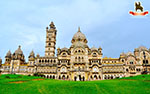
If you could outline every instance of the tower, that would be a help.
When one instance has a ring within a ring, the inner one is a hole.
[[[10,64],[12,57],[11,51],[9,50],[6,55],[5,58],[5,64]]]
[[[55,26],[53,22],[51,22],[49,26],[50,26],[50,30],[47,26],[46,29],[46,41],[45,52],[45,56],[51,57],[55,56],[55,51],[56,39],[56,35],[57,31]]]

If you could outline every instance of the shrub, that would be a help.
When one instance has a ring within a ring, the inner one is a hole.
[[[46,75],[39,73],[34,73],[33,76],[37,76],[44,77]]]
[[[18,76],[18,78],[22,78],[22,76]]]
[[[32,76],[30,74],[27,76]]]
[[[34,73],[33,76],[38,76],[38,73]]]
[[[9,76],[5,76],[5,78],[10,79],[10,77]]]

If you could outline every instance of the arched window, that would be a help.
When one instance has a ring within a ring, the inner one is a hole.
[[[80,53],[80,50],[77,51]]]
[[[133,61],[130,61],[130,64],[133,64]]]
[[[148,60],[146,60],[146,64],[148,64]]]
[[[78,58],[80,63],[80,61],[81,61],[79,56]]]
[[[95,53],[93,53],[93,57],[97,57],[97,54]]]
[[[63,53],[63,55],[66,55],[66,53]]]
[[[47,60],[44,61],[47,62]]]
[[[75,57],[75,61],[77,61],[77,57]]]

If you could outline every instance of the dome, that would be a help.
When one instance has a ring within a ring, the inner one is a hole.
[[[78,29],[78,32],[74,34],[74,35],[71,42],[73,43],[75,41],[82,41],[86,43],[87,43],[87,40],[84,34],[80,31],[80,26]]]
[[[33,57],[34,59],[35,55],[33,50],[32,50],[29,56],[29,58]]]
[[[6,57],[11,57],[11,51],[9,50],[6,55]]]
[[[137,48],[135,48],[134,51],[138,52],[140,50]]]
[[[92,51],[96,50],[97,51],[99,50],[95,47],[92,47],[91,50]]]
[[[78,42],[74,43],[71,47],[76,48],[76,47],[80,47],[84,48],[89,47],[87,45],[82,42]]]
[[[65,47],[60,50],[64,51],[68,51],[68,48]]]
[[[149,49],[145,48],[147,47],[141,46],[138,48],[137,49],[137,50],[141,51],[145,50],[144,51]]]
[[[131,52],[126,53],[127,57],[129,55],[133,55],[133,53]]]
[[[123,52],[119,55],[121,56],[125,56],[127,55]]]
[[[21,46],[19,46],[17,50],[16,49],[15,54],[19,55],[23,55],[23,53],[21,49]]]

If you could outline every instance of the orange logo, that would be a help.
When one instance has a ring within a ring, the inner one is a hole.
[[[142,4],[141,6],[141,2],[137,2],[139,3],[135,2],[135,12],[131,11],[129,11],[129,15],[130,14],[134,16],[144,16],[148,14],[148,11],[143,12],[143,9],[144,11]],[[140,12],[138,12],[139,9]]]

